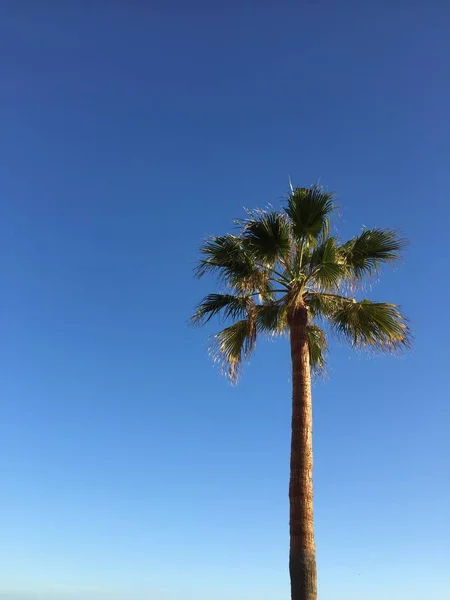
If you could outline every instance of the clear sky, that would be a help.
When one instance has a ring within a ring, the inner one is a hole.
[[[300,186],[320,181],[338,194],[341,217],[337,228],[344,239],[360,231],[362,226],[398,227],[412,242],[403,262],[372,287],[371,299],[399,302],[412,321],[415,348],[401,358],[352,356],[347,347],[333,343],[327,378],[314,386],[316,525],[321,600],[449,600],[450,500],[448,267],[450,124],[450,6],[447,1],[241,2],[3,0],[0,9],[0,278],[2,289],[0,303],[0,600],[277,600],[288,597],[288,517],[287,494],[290,402],[289,359],[287,342],[261,343],[238,388],[231,388],[207,359],[207,331],[192,330],[185,324],[194,304],[214,287],[212,280],[196,282],[191,273],[203,237],[228,232],[245,207],[277,205],[288,190],[288,175]]]

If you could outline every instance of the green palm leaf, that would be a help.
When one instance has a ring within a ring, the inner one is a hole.
[[[299,240],[301,240],[314,243],[319,237],[327,234],[329,230],[329,218],[330,214],[334,208],[333,199],[333,194],[326,192],[318,185],[314,185],[309,188],[304,188],[296,187],[288,197],[288,204],[285,211],[292,223],[294,233]]]
[[[355,347],[367,347],[383,351],[395,350],[403,346],[408,346],[410,341],[410,331],[405,319],[400,312],[397,305],[393,304],[372,302],[366,299],[360,302],[345,302],[340,309],[335,312],[331,319],[332,326],[339,334],[343,334]]]
[[[246,317],[254,305],[252,298],[248,296],[237,296],[226,294],[210,294],[203,299],[199,304],[196,311],[190,321],[196,325],[203,325],[208,322],[211,318],[220,313],[226,319],[237,319]]]
[[[254,211],[249,218],[243,222],[244,227],[242,233],[245,245],[256,258],[267,264],[272,265],[277,261],[283,260],[283,257],[287,257],[291,250],[291,234],[289,222],[284,214],[276,212]]]
[[[315,325],[308,325],[307,330],[308,345],[309,349],[310,365],[313,372],[318,373],[323,372],[325,368],[325,355],[327,351],[327,342],[325,332],[319,327]]]
[[[254,349],[256,342],[256,330],[254,322],[250,319],[243,319],[224,329],[214,336],[214,340],[211,348],[211,352],[214,362],[219,364],[223,373],[226,374],[232,383],[236,382],[238,378],[240,368],[244,359],[248,358]]]
[[[287,317],[287,305],[281,300],[279,301],[271,301],[264,304],[260,305],[255,308],[255,317],[257,330],[271,336],[276,336],[284,334],[287,330],[288,326]]]
[[[267,273],[260,269],[249,251],[244,248],[241,237],[228,234],[224,236],[212,236],[205,242],[201,249],[201,254],[205,257],[200,260],[195,272],[199,278],[209,272],[211,272],[219,275],[219,279],[224,282],[232,288],[243,291],[251,292],[265,289],[268,281]]]
[[[304,297],[305,303],[310,315],[314,318],[323,320],[324,319],[332,319],[336,313],[351,302],[353,305],[354,299],[335,294],[316,292],[308,292]]]
[[[341,250],[350,271],[357,278],[361,278],[366,275],[371,275],[378,270],[382,263],[392,262],[398,259],[401,251],[405,245],[405,240],[401,239],[396,232],[392,230],[372,229],[367,229],[359,235],[353,238],[343,245]]]
[[[333,237],[329,237],[317,247],[313,251],[309,259],[309,273],[306,282],[313,280],[318,289],[327,290],[334,290],[338,289],[347,273],[347,267],[341,253],[340,248]]]

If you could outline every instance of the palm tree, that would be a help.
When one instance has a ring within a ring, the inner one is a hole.
[[[335,209],[334,196],[315,184],[311,188],[292,187],[282,211],[250,211],[238,224],[237,233],[210,238],[203,244],[196,274],[199,278],[208,273],[216,274],[224,292],[207,295],[198,305],[191,321],[203,325],[216,315],[222,316],[227,326],[213,338],[212,353],[232,382],[236,382],[242,362],[254,351],[258,335],[274,336],[286,334],[290,341],[292,373],[292,420],[289,493],[290,509],[290,544],[289,565],[292,600],[317,600],[316,558],[313,519],[313,478],[311,375],[323,371],[327,349],[327,332],[334,332],[347,339],[354,348],[366,348],[383,351],[393,351],[409,345],[410,331],[397,305],[356,299],[354,295],[361,289],[364,278],[376,274],[383,263],[390,263],[399,257],[404,242],[393,230],[367,229],[344,244],[330,234],[330,219]]]

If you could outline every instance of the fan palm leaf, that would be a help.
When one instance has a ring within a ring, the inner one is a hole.
[[[288,257],[292,247],[291,240],[291,231],[290,224],[286,216],[278,212],[255,211],[254,213],[250,213],[250,217],[243,222],[242,236],[245,243],[245,247],[248,248],[252,255],[267,265],[272,266],[278,261],[282,261]]]
[[[394,230],[384,230],[383,229],[367,229],[347,242],[342,247],[342,253],[349,270],[350,274],[359,279],[367,275],[371,275],[378,271],[382,264],[392,262],[399,259],[401,250],[403,249],[406,243]]]
[[[326,192],[321,186],[314,185],[309,188],[296,187],[289,195],[285,211],[292,223],[293,230],[298,240],[310,242],[315,242],[319,237],[327,234],[329,230],[329,217],[334,208],[333,199],[333,194]]]
[[[204,258],[201,259],[196,269],[196,275],[200,278],[209,272],[218,274],[220,280],[232,288],[244,291],[253,291],[264,288],[268,280],[267,273],[258,266],[253,255],[244,247],[240,237],[228,234],[224,236],[213,236],[208,239],[201,248],[200,251]]]
[[[316,325],[309,325],[307,328],[307,335],[309,354],[310,364],[311,368],[314,373],[320,373],[324,371],[326,362],[325,358],[328,348],[326,336],[325,332],[321,328]]]
[[[339,289],[340,286],[347,273],[347,268],[346,263],[342,256],[339,245],[334,237],[328,237],[318,246],[314,249],[309,258],[309,273],[306,282],[313,281],[318,290],[330,290]]]
[[[211,350],[214,362],[219,364],[223,373],[229,378],[233,384],[237,381],[239,373],[243,360],[248,358],[254,350],[256,342],[256,331],[254,322],[250,318],[240,320],[216,334],[213,339]]]
[[[272,336],[277,336],[286,333],[288,326],[287,314],[288,312],[286,304],[282,301],[270,301],[256,307],[255,312],[257,331]]]
[[[331,320],[332,327],[340,334],[344,335],[354,346],[384,351],[391,351],[409,345],[411,337],[409,327],[398,306],[394,304],[375,302],[364,300],[359,302],[354,301],[346,303],[332,315]]]
[[[208,294],[199,304],[191,320],[193,324],[200,325],[206,324],[210,319],[216,315],[221,314],[224,319],[230,319],[235,320],[245,317],[251,310],[254,305],[253,297],[247,296],[238,296],[227,294]]]

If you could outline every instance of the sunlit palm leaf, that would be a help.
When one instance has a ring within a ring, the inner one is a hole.
[[[256,341],[256,329],[254,324],[251,319],[244,319],[237,322],[231,326],[224,329],[214,336],[214,341],[211,350],[214,361],[218,363],[223,371],[233,383],[237,381],[239,370],[244,359],[248,358],[251,353],[254,349]]]
[[[255,211],[244,223],[244,227],[242,233],[245,245],[257,259],[271,265],[277,261],[289,256],[291,249],[291,235],[289,222],[286,216],[281,213],[273,212]]]
[[[339,247],[334,238],[329,237],[312,252],[309,262],[309,272],[308,280],[312,280],[319,289],[326,290],[337,290],[347,273],[347,268]]]
[[[252,270],[253,262],[249,254],[242,248],[242,241],[239,237],[232,235],[226,235],[222,236],[211,236],[200,249],[201,254],[205,257],[200,260],[196,270],[196,276],[201,277],[208,272],[232,272],[238,275],[247,276]]]
[[[198,306],[196,311],[190,321],[196,325],[202,325],[206,323],[213,317],[221,313],[224,319],[239,319],[247,316],[254,306],[252,298],[248,296],[237,296],[226,294],[210,294],[204,298]]]
[[[308,292],[304,298],[305,303],[310,314],[313,318],[320,319],[333,319],[335,314],[340,310],[342,310],[348,303],[354,303],[354,299],[339,295],[316,292]]]
[[[243,246],[241,238],[233,235],[224,235],[226,236],[211,237],[204,244],[201,249],[201,254],[205,257],[200,260],[195,272],[197,277],[201,277],[208,272],[212,272],[219,275],[219,279],[236,289],[249,292],[264,288],[268,279],[267,273],[260,269],[251,255]]]
[[[332,317],[331,322],[334,329],[349,339],[354,346],[361,347],[370,347],[376,350],[389,351],[408,345],[410,341],[410,330],[397,305],[392,304],[372,302],[366,299],[360,302],[346,302]]]
[[[351,272],[355,277],[360,278],[366,275],[370,275],[377,271],[382,263],[395,261],[400,257],[400,253],[405,244],[405,240],[401,239],[396,232],[392,230],[372,229],[367,229],[359,235],[353,238],[342,246],[342,253]]]
[[[284,334],[288,330],[287,313],[287,305],[282,301],[272,301],[256,307],[255,310],[256,328],[262,333],[268,334],[271,336],[276,336]]]
[[[292,222],[294,233],[299,240],[306,240],[312,242],[322,236],[327,234],[329,230],[329,216],[334,208],[332,194],[324,191],[320,186],[315,185],[309,188],[301,188],[297,187],[288,197],[288,204],[285,210]]]
[[[327,342],[325,332],[319,327],[315,325],[308,325],[307,329],[308,345],[309,349],[310,365],[314,372],[319,373],[323,371],[325,367],[325,355],[327,351]]]

